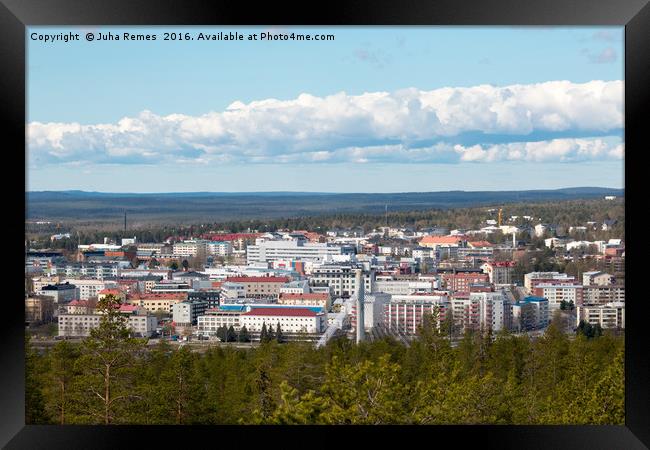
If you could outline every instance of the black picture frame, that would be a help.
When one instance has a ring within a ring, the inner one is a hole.
[[[625,147],[632,164],[625,163],[626,246],[629,271],[634,272],[643,244],[638,238],[644,201],[642,196],[645,111],[650,103],[650,4],[645,0],[554,0],[414,1],[365,0],[346,3],[340,0],[317,4],[305,2],[294,5],[265,2],[252,7],[244,2],[181,0],[2,0],[0,7],[0,55],[2,62],[0,89],[3,106],[0,110],[7,131],[4,136],[5,155],[20,156],[20,148],[25,149],[26,104],[25,100],[26,38],[25,27],[33,25],[264,25],[272,24],[333,25],[625,25]],[[252,434],[265,445],[299,446],[322,442],[327,445],[349,445],[351,438],[380,442],[389,438],[406,445],[433,445],[448,441],[455,447],[472,442],[480,447],[537,449],[544,448],[634,449],[650,447],[650,398],[648,388],[650,366],[642,344],[648,309],[640,281],[631,275],[626,276],[627,304],[625,426],[519,426],[347,427],[343,436],[323,427],[247,427],[244,435],[239,427],[46,426],[24,425],[24,309],[19,292],[4,299],[0,365],[2,369],[0,443],[7,448],[115,448],[136,446],[136,438],[144,437],[147,447],[189,446],[194,439],[207,439],[207,443],[249,446]],[[8,208],[7,218],[17,230],[24,230],[25,223],[14,211],[26,201],[14,185],[27,180],[17,166],[26,160],[17,156],[15,164],[5,163],[17,180],[7,184],[6,196],[16,201],[17,208]],[[8,233],[8,258],[19,254],[19,239]],[[22,274],[8,279],[18,292]],[[638,233],[632,236],[630,226],[634,220]]]

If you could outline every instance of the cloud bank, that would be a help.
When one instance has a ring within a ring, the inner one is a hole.
[[[578,84],[565,81],[551,81],[545,83],[499,87],[488,85],[439,89],[424,91],[412,88],[391,92],[373,92],[353,96],[342,92],[324,97],[302,94],[291,100],[266,99],[245,104],[236,100],[223,111],[196,116],[177,114],[162,116],[149,111],[108,124],[50,123],[30,122],[27,128],[29,162],[32,167],[51,164],[103,164],[218,163],[241,162],[257,163],[392,162],[437,162],[446,163],[512,161],[576,161],[623,158],[623,146],[620,140],[620,131],[623,127],[623,81],[594,81]],[[481,133],[484,137],[482,144],[465,147],[460,138],[467,133]],[[563,134],[563,138],[529,142],[526,136],[533,134]],[[491,145],[490,137],[499,135],[510,142]],[[600,138],[611,133],[619,142]],[[602,137],[585,138],[589,133]]]

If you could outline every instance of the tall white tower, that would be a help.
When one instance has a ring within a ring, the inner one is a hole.
[[[365,339],[365,290],[363,274],[363,269],[356,269],[356,297],[357,295],[356,306],[357,317],[356,324],[356,342],[359,343]]]

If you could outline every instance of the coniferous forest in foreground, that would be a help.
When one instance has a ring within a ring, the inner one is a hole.
[[[123,318],[107,304],[100,325],[80,345],[62,341],[43,353],[34,349],[27,338],[26,353],[26,423],[31,424],[624,424],[624,337],[580,331],[576,337],[566,336],[556,318],[542,337],[535,339],[503,333],[494,336],[468,332],[456,347],[426,320],[416,340],[407,346],[391,338],[358,344],[341,337],[316,350],[311,344],[268,342],[249,350],[219,345],[201,353],[162,342],[154,348],[145,348],[146,340],[130,337]]]

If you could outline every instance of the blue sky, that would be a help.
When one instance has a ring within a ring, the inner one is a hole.
[[[121,192],[298,190],[302,191],[369,192],[545,188],[589,185],[622,187],[623,155],[622,128],[623,28],[475,27],[268,27],[246,28],[225,27],[71,28],[30,27],[27,32],[28,58],[28,190],[74,189]],[[240,32],[245,35],[272,30],[277,33],[335,34],[335,41],[162,41],[163,32],[192,33]],[[86,32],[125,33],[157,34],[157,41],[85,41]],[[46,42],[31,39],[31,33],[52,34],[80,32],[81,42]]]

